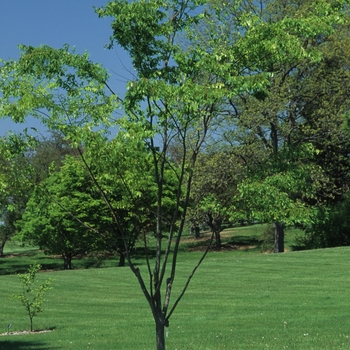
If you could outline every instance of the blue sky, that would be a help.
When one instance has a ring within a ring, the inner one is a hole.
[[[128,70],[132,71],[131,63],[126,53],[121,49],[116,47],[112,50],[105,49],[104,45],[109,42],[109,38],[111,34],[110,19],[101,19],[94,13],[93,6],[99,7],[106,4],[108,0],[1,0],[0,15],[0,58],[5,59],[17,59],[19,55],[18,44],[37,46],[44,44],[57,48],[61,47],[66,43],[76,48],[76,52],[81,53],[85,51],[89,52],[91,60],[102,64],[111,74],[110,82],[116,92],[122,95],[125,90],[125,82],[130,76]],[[28,120],[25,125],[14,124],[11,120],[0,119],[0,136],[9,130],[21,131],[26,126],[41,127],[36,120]]]

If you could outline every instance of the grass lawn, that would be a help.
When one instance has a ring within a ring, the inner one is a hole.
[[[167,349],[171,350],[232,349],[350,349],[350,299],[348,295],[350,288],[349,261],[350,248],[339,248],[278,254],[261,254],[250,245],[251,249],[234,249],[221,252],[210,252],[193,279],[187,292],[170,321]],[[54,329],[49,333],[0,336],[0,349],[12,350],[87,349],[155,349],[155,341],[153,320],[145,300],[134,277],[128,268],[105,267],[64,271],[43,272],[37,275],[40,280],[50,277],[54,278],[53,290],[47,292],[43,313],[34,318],[34,329]],[[0,298],[1,302],[0,333],[5,333],[10,322],[12,332],[28,329],[30,320],[17,300],[10,300],[9,296],[20,289],[19,278],[13,274],[0,275]],[[174,289],[176,295],[201,253],[186,251],[189,245],[188,241],[179,256],[178,271]],[[20,264],[22,260],[27,264],[35,255],[28,256],[22,251],[0,260],[0,271],[5,266]],[[242,241],[236,237],[244,237],[252,244],[255,236],[247,233],[253,228],[243,228],[232,236],[224,237],[225,242]],[[140,260],[140,269],[147,270]]]

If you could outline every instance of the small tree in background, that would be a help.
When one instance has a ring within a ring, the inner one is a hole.
[[[43,312],[42,305],[44,301],[44,293],[48,290],[53,289],[50,286],[54,279],[49,278],[36,288],[34,286],[38,281],[36,278],[36,274],[40,269],[42,265],[34,263],[34,264],[30,266],[26,274],[18,274],[22,284],[22,291],[16,294],[13,294],[11,298],[20,300],[20,301],[25,308],[27,312],[30,319],[30,331],[33,332],[33,319],[38,313]]]

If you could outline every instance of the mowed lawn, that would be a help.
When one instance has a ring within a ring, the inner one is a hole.
[[[350,349],[350,258],[350,248],[335,248],[321,250],[267,254],[257,253],[247,254],[245,250],[236,250],[220,252],[210,252],[193,279],[188,290],[171,319],[167,341],[167,349],[194,349]],[[52,276],[55,280],[53,290],[47,292],[43,313],[34,318],[34,329],[53,329],[47,333],[20,335],[6,335],[0,337],[0,349],[40,350],[59,349],[155,349],[154,325],[150,311],[134,276],[128,268],[107,267],[38,273],[40,281]],[[28,329],[29,319],[19,301],[8,299],[12,293],[21,289],[17,275],[0,275],[0,298],[1,302],[0,333],[5,333],[10,323],[12,332]],[[200,252],[184,252],[180,254],[173,296],[177,293],[200,255]],[[22,257],[0,259],[0,270],[9,263],[9,259],[18,260]],[[146,271],[146,266],[140,261],[140,268]]]

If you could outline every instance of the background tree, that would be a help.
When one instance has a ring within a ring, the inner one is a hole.
[[[197,166],[195,170],[192,190],[191,195],[191,206],[189,212],[189,217],[191,221],[196,222],[198,226],[202,223],[208,225],[215,237],[215,249],[221,249],[221,231],[226,228],[231,226],[239,220],[236,215],[237,208],[235,205],[235,198],[237,195],[237,186],[243,175],[243,166],[239,159],[233,154],[228,152],[217,150],[207,152],[203,152],[199,157]]]
[[[240,145],[240,156],[249,166],[249,174],[254,167],[258,172],[267,166],[269,171],[263,171],[256,182],[249,180],[251,188],[255,186],[256,194],[266,200],[266,215],[260,216],[263,205],[257,208],[249,197],[254,194],[249,191],[240,193],[250,202],[251,212],[266,220],[275,219],[276,244],[275,251],[283,251],[284,224],[278,220],[286,217],[286,212],[276,215],[283,206],[277,202],[278,197],[283,200],[285,194],[289,199],[289,209],[295,203],[295,213],[304,213],[299,210],[300,203],[295,196],[296,192],[290,188],[290,184],[300,184],[301,179],[297,173],[304,172],[306,181],[303,186],[317,182],[319,186],[312,186],[316,192],[301,199],[315,205],[334,196],[342,188],[341,184],[347,176],[347,151],[343,152],[348,146],[341,125],[344,121],[344,113],[348,108],[348,99],[342,86],[348,86],[347,55],[338,45],[343,46],[347,29],[347,18],[343,7],[345,2],[322,2],[298,1],[293,3],[282,1],[266,1],[259,3],[248,1],[235,2],[227,5],[221,12],[217,11],[215,19],[209,23],[209,31],[204,33],[204,39],[211,45],[210,50],[221,50],[220,59],[226,63],[232,56],[232,47],[245,48],[244,44],[254,46],[254,54],[245,58],[249,63],[243,73],[250,77],[249,84],[238,88],[231,84],[229,70],[225,77],[220,70],[218,74],[227,85],[238,91],[228,102],[223,111],[228,117],[223,134],[229,145],[237,152],[237,145]],[[313,146],[315,152],[302,163],[297,158],[294,164],[295,171],[292,176],[290,164],[292,160],[289,156],[293,151],[300,154],[301,144]],[[313,182],[307,174],[310,163],[316,164],[312,173]],[[273,216],[269,204],[273,192],[275,200],[273,205],[275,212]],[[332,166],[326,165],[328,156],[335,158]],[[213,27],[224,39],[211,35]],[[235,47],[234,43],[242,41],[242,32],[246,43]],[[271,160],[275,159],[276,164],[275,171],[271,166]],[[289,175],[282,178],[283,166]],[[341,60],[334,57],[342,50]],[[281,162],[283,155],[287,156],[282,167]],[[235,54],[245,55],[243,51],[235,51]],[[334,167],[343,169],[341,175]],[[298,218],[309,221],[311,217]],[[273,52],[268,50],[272,47],[277,49]],[[331,175],[332,169],[338,174]],[[242,12],[247,15],[242,19]],[[260,33],[254,32],[259,27]],[[264,57],[260,61],[257,57]]]
[[[103,239],[95,232],[100,232],[107,237],[111,237],[112,226],[110,217],[99,194],[95,189],[91,179],[79,161],[73,157],[68,157],[59,171],[53,173],[35,190],[27,204],[22,220],[18,224],[20,231],[18,236],[23,241],[29,241],[43,250],[47,254],[60,254],[64,261],[64,269],[72,269],[72,258],[90,252],[102,249]]]
[[[0,199],[1,206],[0,219],[1,223],[0,228],[1,245],[0,246],[0,256],[3,256],[3,251],[6,241],[16,234],[16,224],[21,218],[24,210],[34,188],[42,182],[49,174],[49,170],[59,169],[66,154],[73,153],[73,149],[66,144],[59,133],[51,133],[46,138],[34,136],[25,131],[23,134],[10,134],[2,138],[0,144],[1,149],[0,170],[2,180],[1,184]]]
[[[34,186],[31,182],[29,170],[27,166],[27,160],[25,157],[25,152],[28,147],[28,142],[33,143],[23,134],[10,134],[6,137],[2,137],[0,141],[0,257],[4,256],[4,249],[6,242],[14,236],[16,232],[16,223],[21,217],[26,205],[26,203]]]

